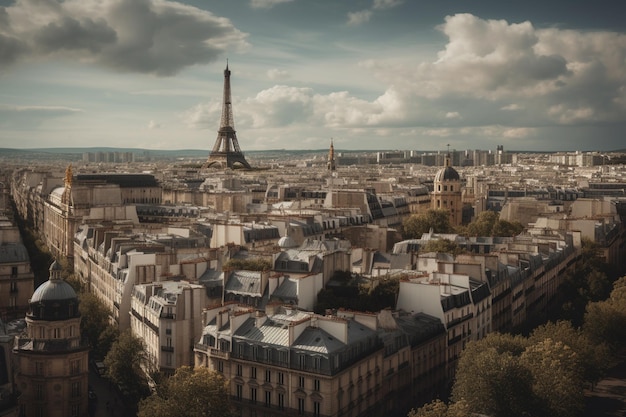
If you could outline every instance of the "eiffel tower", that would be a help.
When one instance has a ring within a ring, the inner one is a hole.
[[[212,150],[204,166],[207,168],[214,165],[218,165],[222,168],[229,168],[233,169],[236,165],[249,169],[251,168],[240,149],[234,126],[234,121],[232,109],[230,79],[231,72],[227,64],[226,68],[224,72],[223,104],[220,127],[216,141]]]

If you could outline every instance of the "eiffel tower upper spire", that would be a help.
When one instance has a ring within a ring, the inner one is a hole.
[[[238,164],[246,168],[251,168],[240,149],[234,126],[234,120],[232,108],[231,91],[230,78],[231,72],[227,63],[224,74],[223,102],[221,119],[217,139],[205,165],[206,167],[218,164],[224,167],[232,168]]]

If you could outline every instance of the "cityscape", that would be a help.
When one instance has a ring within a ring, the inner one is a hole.
[[[0,417],[202,416],[281,417],[421,417],[520,416],[597,417],[626,415],[626,150],[623,138],[626,74],[613,56],[626,56],[623,24],[601,12],[584,27],[582,9],[551,25],[554,14],[480,8],[457,11],[423,5],[416,30],[407,17],[417,16],[415,4],[398,0],[309,4],[294,0],[252,0],[244,6],[165,1],[53,2],[49,5],[20,0],[0,7],[0,55],[7,57],[0,71],[0,175]],[[423,36],[417,56],[400,60],[407,34]],[[314,30],[302,13],[320,17],[332,9],[326,35]],[[196,130],[187,131],[169,115],[175,112]],[[253,16],[262,16],[279,27],[258,25]],[[51,77],[26,86],[45,69]],[[24,17],[38,13],[40,30]],[[19,90],[40,104],[21,102]],[[367,45],[380,56],[359,53]],[[386,35],[398,42],[385,49]],[[313,64],[316,57],[333,67]],[[281,29],[294,38],[277,36]],[[307,45],[306,53],[291,50]]]

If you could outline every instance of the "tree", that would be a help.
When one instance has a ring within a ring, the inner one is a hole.
[[[499,214],[493,211],[482,211],[472,222],[467,225],[467,232],[469,236],[492,236],[492,232],[495,225],[499,218]]]
[[[411,216],[403,222],[402,233],[404,239],[419,239],[424,233],[428,233],[431,229],[436,233],[453,233],[454,230],[450,223],[450,216],[448,210],[438,209],[429,209],[425,214],[416,214]]]
[[[461,354],[458,364],[455,381],[452,393],[452,399],[456,402],[465,401],[472,411],[496,417],[505,416],[522,416],[534,408],[532,390],[532,373],[519,362],[520,354],[525,350],[526,340],[518,336],[504,335],[493,333],[481,340],[469,343],[466,348]]]
[[[269,271],[272,267],[272,263],[267,259],[258,257],[251,259],[231,259],[226,262],[223,266],[222,271],[232,270],[237,270],[260,271]]]
[[[421,253],[433,252],[437,252],[448,253],[455,255],[462,253],[464,251],[457,243],[447,239],[436,239],[434,240],[430,240],[424,245],[420,249]]]
[[[133,335],[129,329],[120,333],[118,338],[112,345],[104,360],[106,368],[106,377],[119,386],[124,387],[133,398],[139,398],[146,393],[147,385],[147,379],[144,371],[148,366],[147,356],[143,340]]]
[[[98,342],[101,334],[109,325],[109,312],[106,306],[92,293],[81,293],[79,296],[79,310],[81,314],[81,334],[86,335],[91,347],[95,349],[98,346]]]
[[[110,350],[114,342],[118,340],[120,334],[119,330],[116,326],[109,324],[99,335],[97,344],[92,349],[95,355],[100,358],[104,358]]]
[[[493,211],[488,210],[480,213],[476,218],[476,219],[467,225],[465,233],[469,236],[515,236],[519,234],[524,230],[524,226],[518,221],[511,222],[499,219],[499,214]]]
[[[173,416],[186,417],[235,416],[234,412],[229,400],[229,393],[227,387],[227,383],[221,374],[203,367],[194,369],[187,367],[182,367],[177,369],[174,375],[164,381],[153,394],[140,402],[139,407],[138,417],[169,417]]]
[[[532,387],[534,396],[539,400],[540,410],[539,414],[548,416],[567,417],[579,415],[584,407],[583,378],[579,359],[577,354],[569,346],[551,339],[546,339],[535,344],[530,345],[520,357],[520,364],[531,372],[533,379]]]
[[[454,402],[446,405],[442,400],[437,399],[427,404],[416,410],[414,409],[409,412],[408,417],[467,417],[471,415],[469,407],[465,401]]]
[[[556,342],[560,342],[572,349],[576,354],[582,369],[582,376],[585,381],[594,384],[603,376],[608,368],[610,360],[610,352],[606,343],[594,343],[582,330],[574,328],[570,322],[564,321],[559,321],[555,323],[551,322],[538,327],[531,333],[529,340],[531,344],[537,344],[549,339]]]

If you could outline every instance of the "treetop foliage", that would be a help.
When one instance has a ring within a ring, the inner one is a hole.
[[[227,387],[227,382],[221,374],[203,367],[193,369],[189,367],[182,367],[177,369],[174,375],[164,380],[153,394],[140,402],[139,407],[138,417],[169,417],[173,416],[184,417],[230,417],[235,415],[229,400],[229,393]]]
[[[226,262],[223,266],[222,271],[238,270],[259,271],[268,271],[272,269],[272,264],[270,260],[264,258],[256,257],[258,258],[246,259],[231,259]]]
[[[454,229],[450,223],[450,215],[447,210],[439,209],[429,209],[425,214],[415,214],[406,219],[403,223],[402,228],[402,235],[404,239],[419,239],[424,233],[428,233],[432,229],[434,233],[454,233]]]

